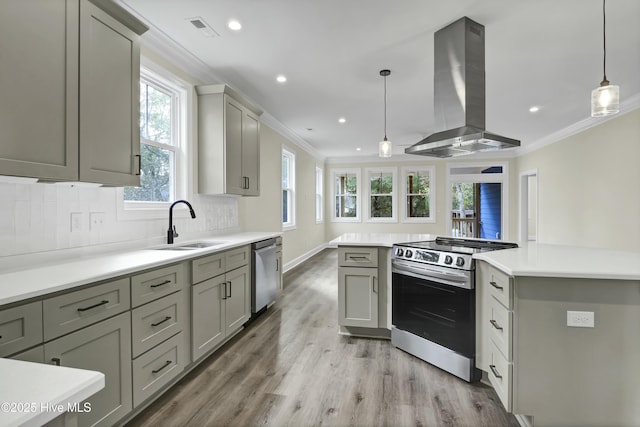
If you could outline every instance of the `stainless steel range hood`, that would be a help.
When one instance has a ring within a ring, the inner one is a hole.
[[[481,151],[496,150],[520,146],[520,141],[495,134],[485,130],[485,69],[484,26],[465,16],[435,33],[434,38],[434,109],[437,128],[442,130],[431,135],[414,145],[406,149],[404,153],[438,157],[448,157],[468,154]]]

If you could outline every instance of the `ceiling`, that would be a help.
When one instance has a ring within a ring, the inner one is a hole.
[[[118,0],[121,4],[149,25],[151,30],[143,36],[143,46],[150,46],[149,40],[156,39],[155,49],[174,59],[177,66],[187,70],[195,65],[205,72],[206,83],[226,83],[263,109],[268,124],[274,123],[295,140],[312,147],[316,154],[326,158],[376,157],[378,144],[384,135],[384,82],[378,71],[387,67],[392,73],[387,79],[387,137],[394,143],[392,159],[403,153],[405,148],[436,131],[433,114],[433,33],[464,15],[485,26],[486,126],[489,131],[520,140],[523,148],[535,146],[604,120],[590,118],[590,92],[601,82],[603,61],[602,4],[601,0],[394,0]],[[611,83],[620,85],[622,112],[640,107],[640,0],[609,0],[606,6],[607,76]],[[199,17],[218,34],[207,38],[191,24],[188,18]],[[237,19],[244,27],[236,33],[227,27],[229,19]],[[275,80],[280,73],[289,79],[283,85]],[[536,114],[528,112],[533,105],[540,109]],[[171,55],[171,51],[182,51],[182,56]],[[341,116],[347,120],[342,124],[337,121]]]

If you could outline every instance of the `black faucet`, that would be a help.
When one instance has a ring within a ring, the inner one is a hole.
[[[173,223],[173,207],[179,203],[183,203],[187,205],[189,209],[192,218],[196,218],[196,215],[190,203],[185,200],[177,200],[170,206],[169,211],[169,228],[167,232],[167,243],[172,245],[174,241],[174,237],[178,237],[178,234]]]

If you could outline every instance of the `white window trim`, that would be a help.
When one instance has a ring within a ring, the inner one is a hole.
[[[435,166],[404,166],[402,169],[401,199],[399,203],[402,205],[402,223],[436,223],[436,170]],[[429,198],[429,206],[430,208],[429,217],[424,218],[408,217],[407,206],[407,176],[409,171],[421,171],[428,172],[429,176],[429,185],[430,189]]]
[[[330,170],[331,180],[331,192],[332,196],[331,203],[331,222],[361,222],[362,202],[362,192],[361,188],[362,184],[361,173],[361,168],[337,168]],[[356,193],[356,208],[357,216],[352,218],[336,217],[335,206],[336,195],[335,186],[335,180],[337,175],[346,174],[355,174],[357,180]]]
[[[320,224],[324,222],[324,172],[323,168],[316,166],[315,172],[316,186],[315,190],[316,216],[316,224]]]
[[[282,155],[286,155],[290,158],[289,177],[289,182],[291,194],[291,202],[289,205],[290,211],[290,215],[289,222],[285,223],[282,223],[282,231],[288,231],[296,229],[296,197],[295,178],[296,172],[295,157],[296,157],[294,152],[282,146]],[[283,200],[281,200],[280,206],[283,207]],[[285,190],[281,188],[281,195],[283,190]]]
[[[509,171],[507,163],[493,162],[479,162],[477,163],[447,163],[446,199],[445,206],[450,207],[452,204],[452,187],[453,183],[498,183],[502,184],[502,211],[501,226],[503,233],[500,240],[506,241],[510,239],[509,234]],[[452,175],[451,170],[455,168],[478,167],[486,168],[495,166],[502,167],[502,173],[478,174],[460,174]],[[446,225],[447,235],[449,235],[452,228],[451,214],[446,214]],[[447,208],[444,212],[449,212],[451,208]]]
[[[175,139],[179,141],[174,160],[176,169],[174,186],[175,190],[170,202],[140,202],[124,201],[124,188],[120,187],[116,189],[116,212],[118,220],[138,220],[168,218],[168,208],[174,200],[186,198],[193,186],[192,182],[193,176],[189,175],[188,164],[193,164],[193,137],[190,124],[193,120],[193,93],[192,86],[158,65],[141,56],[141,76],[146,76],[172,92],[178,92],[178,97],[174,98],[173,119],[176,124],[173,130]],[[174,211],[174,217],[178,218],[189,217],[188,209],[180,204]]]
[[[365,168],[365,184],[366,189],[365,193],[366,218],[365,222],[370,223],[398,223],[398,217],[397,198],[398,193],[397,188],[397,167],[379,167],[377,168]],[[392,191],[390,195],[392,199],[392,217],[384,218],[371,217],[371,191],[370,178],[374,175],[378,175],[381,173],[390,173],[392,174]]]

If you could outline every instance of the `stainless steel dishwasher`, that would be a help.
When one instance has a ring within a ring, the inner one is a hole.
[[[276,238],[265,239],[252,244],[252,314],[260,313],[263,310],[276,299],[278,282],[278,269],[276,253]]]

